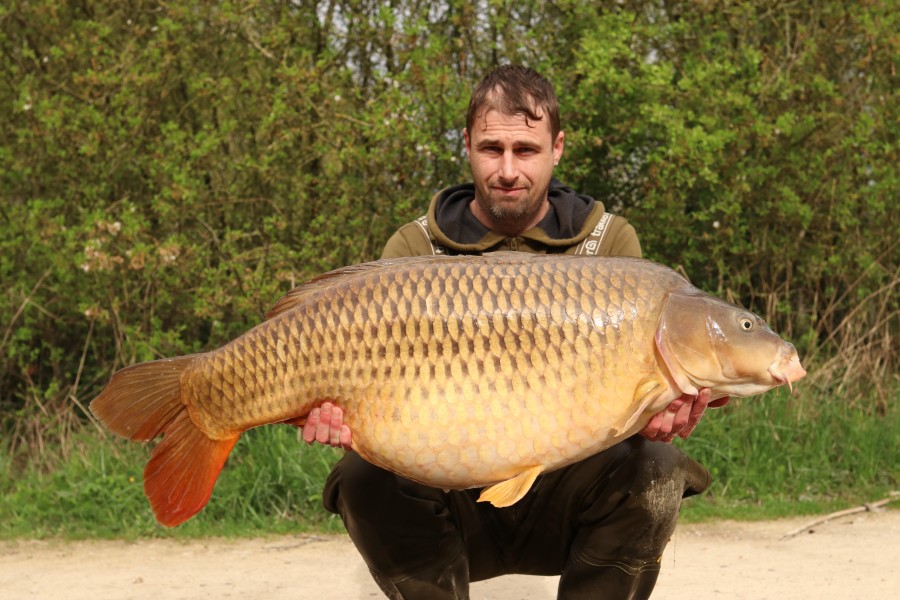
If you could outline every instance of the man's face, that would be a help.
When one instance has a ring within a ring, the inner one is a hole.
[[[561,131],[555,140],[551,137],[548,118],[527,122],[524,115],[506,115],[494,109],[478,116],[472,131],[464,130],[464,136],[476,192],[472,210],[476,217],[492,230],[505,235],[517,235],[536,225],[546,214],[549,207],[547,193],[554,166],[562,156],[564,135]]]

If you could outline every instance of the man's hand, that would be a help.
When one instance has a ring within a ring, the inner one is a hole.
[[[728,403],[729,397],[724,397],[711,402],[710,400],[711,392],[709,388],[702,388],[697,396],[693,396],[686,394],[672,402],[667,408],[653,416],[648,424],[639,434],[652,441],[671,442],[676,436],[686,439],[692,432],[701,419],[707,408],[718,408]]]
[[[350,451],[352,438],[349,426],[343,423],[343,410],[329,402],[325,402],[319,407],[312,409],[307,417],[302,433],[303,440],[309,444],[317,442]]]

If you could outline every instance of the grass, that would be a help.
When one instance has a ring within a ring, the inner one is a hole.
[[[340,452],[320,447],[310,448],[298,440],[294,428],[277,426],[254,429],[242,437],[224,470],[209,505],[194,518],[177,528],[167,529],[156,524],[142,490],[141,475],[150,447],[98,435],[95,429],[80,431],[66,455],[45,455],[40,464],[14,459],[7,450],[0,455],[0,538],[108,538],[245,536],[312,531],[342,532],[341,521],[321,508],[321,491],[324,479]],[[729,406],[709,413],[690,439],[676,442],[711,471],[714,480],[707,494],[686,501],[682,519],[693,522],[718,518],[757,519],[825,513],[885,497],[900,486],[900,408],[897,393],[882,402],[844,401],[838,398],[770,393],[761,397],[733,401]]]
[[[112,438],[103,439],[87,432],[80,434],[68,460],[56,460],[53,467],[29,465],[15,480],[7,475],[0,482],[0,538],[110,538],[236,536],[314,531],[343,531],[340,519],[321,509],[321,490],[324,479],[341,453],[328,448],[310,448],[298,441],[295,428],[282,426],[253,429],[241,437],[217,484],[209,504],[196,516],[179,527],[168,529],[157,524],[143,492],[142,471],[148,459],[150,447]],[[3,472],[9,474],[11,461],[7,453],[4,457]]]
[[[834,397],[803,394],[792,396],[771,392],[758,398],[736,399],[723,409],[709,412],[691,438],[676,443],[710,470],[714,480],[707,493],[686,503],[683,518],[692,521],[714,518],[761,519],[829,512],[885,497],[900,484],[900,390],[895,387],[892,395],[876,402],[865,399],[849,402]]]

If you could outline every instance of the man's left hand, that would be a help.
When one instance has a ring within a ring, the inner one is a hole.
[[[676,436],[686,439],[693,431],[707,408],[717,408],[723,406],[729,402],[729,397],[724,397],[710,402],[711,392],[709,388],[702,388],[697,396],[685,394],[674,401],[662,411],[653,416],[650,421],[639,434],[651,441],[671,442]]]

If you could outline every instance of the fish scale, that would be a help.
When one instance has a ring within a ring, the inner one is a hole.
[[[695,390],[692,374],[681,373],[682,346],[702,345],[703,322],[690,309],[670,319],[661,318],[672,295],[720,303],[726,312],[741,310],[706,296],[669,268],[639,259],[498,253],[477,257],[421,257],[380,261],[333,271],[293,290],[274,307],[267,320],[230,343],[206,353],[136,365],[117,372],[91,408],[114,432],[141,440],[167,432],[145,469],[145,489],[161,523],[178,524],[202,508],[235,441],[248,428],[271,423],[301,424],[312,409],[328,400],[341,407],[352,433],[353,448],[369,461],[411,479],[442,488],[488,487],[481,496],[500,507],[514,503],[527,491],[537,474],[580,460],[641,429],[652,416],[685,391]],[[755,377],[769,387],[785,382],[764,372],[776,358],[787,365],[797,353],[767,328],[756,345],[763,349]],[[148,393],[147,380],[157,381]],[[163,488],[179,487],[174,495]]]

